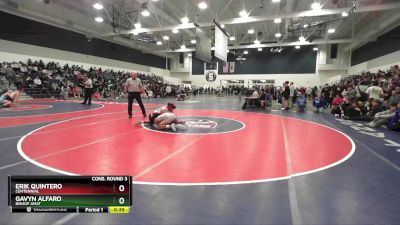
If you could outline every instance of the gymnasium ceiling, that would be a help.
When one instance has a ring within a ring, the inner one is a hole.
[[[207,32],[209,36],[213,38],[213,19],[220,23],[225,25],[225,30],[236,39],[229,42],[231,48],[239,48],[254,47],[253,42],[256,39],[260,40],[263,47],[278,45],[285,46],[298,44],[300,35],[306,37],[312,44],[337,43],[346,43],[349,51],[367,42],[375,39],[379,35],[395,27],[400,25],[400,0],[358,0],[354,13],[346,17],[341,16],[343,12],[347,12],[352,8],[353,0],[285,0],[275,3],[270,0],[162,0],[155,1],[151,0],[50,0],[47,4],[45,0],[0,0],[0,10],[8,12],[71,30],[86,34],[88,38],[100,38],[147,52],[156,52],[161,55],[178,48],[184,43],[189,49],[195,47],[190,41],[194,36],[194,22]],[[301,28],[306,24],[310,24],[322,22],[321,26],[314,26],[293,31],[287,29],[292,25],[297,25]],[[321,3],[322,9],[317,11],[311,11],[311,4],[315,2]],[[101,10],[95,10],[92,5],[97,2],[101,3],[105,8]],[[136,35],[132,33],[135,29],[134,24],[140,21],[141,27]],[[247,18],[240,18],[239,14],[244,8],[249,14]],[[181,18],[186,16],[190,19],[188,24],[182,25]],[[140,14],[146,7],[151,15],[146,17]],[[202,10],[197,6],[201,2],[207,3],[207,8]],[[105,22],[99,23],[93,19],[98,16],[102,17]],[[281,23],[274,23],[274,18],[283,18]],[[177,34],[170,32],[174,28],[181,28]],[[329,34],[327,29],[335,29],[335,33]],[[162,36],[169,36],[169,41],[163,40]],[[255,34],[249,34],[248,29],[253,29]],[[279,38],[275,37],[276,32],[283,35]],[[157,45],[156,41],[161,41],[163,45]],[[143,6],[147,3],[147,7]]]

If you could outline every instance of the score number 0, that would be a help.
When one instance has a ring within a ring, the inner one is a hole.
[[[120,192],[124,192],[125,190],[125,186],[123,185],[119,185],[118,189]],[[120,197],[118,201],[120,202],[118,203],[122,205],[126,202],[125,201],[124,197]]]

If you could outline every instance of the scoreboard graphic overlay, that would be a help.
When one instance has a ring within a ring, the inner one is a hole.
[[[132,204],[131,188],[132,180],[132,176],[8,176],[8,204],[11,208],[11,212],[34,213],[94,213],[128,213]]]

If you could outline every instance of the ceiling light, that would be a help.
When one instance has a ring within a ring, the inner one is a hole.
[[[317,11],[321,10],[322,9],[322,5],[320,3],[316,2],[312,3],[311,6],[312,10]]]
[[[135,22],[134,26],[136,29],[140,29],[141,27],[141,26],[140,22],[136,23]]]
[[[248,34],[254,34],[255,33],[254,29],[249,29],[248,32]]]
[[[342,17],[345,17],[349,16],[348,12],[342,12]]]
[[[246,49],[243,53],[247,55],[248,53],[248,51]]]
[[[318,48],[316,47],[313,48],[314,51],[318,51]]]
[[[232,36],[228,38],[230,39],[228,40],[234,41],[236,39],[234,38],[236,37]]]
[[[246,17],[250,16],[249,15],[245,9],[243,9],[243,10],[239,12],[239,16],[243,18]]]
[[[150,12],[146,9],[145,8],[142,12],[141,10],[141,15],[145,17],[146,17],[150,16]]]
[[[261,50],[262,52],[262,48],[258,48],[259,53]]]
[[[189,22],[189,18],[185,16],[186,17],[181,18],[182,25],[183,24],[188,24]]]
[[[192,39],[191,42],[192,44],[196,44],[197,43],[196,39]]]
[[[188,57],[192,57],[192,54],[190,53],[189,52]]]
[[[101,17],[97,17],[96,16],[95,21],[100,23],[103,22],[103,18]]]
[[[304,24],[303,26],[304,28],[308,28],[309,24]]]
[[[103,9],[103,5],[99,3],[95,3],[94,5],[93,3],[93,8],[97,9],[95,10],[99,10]]]
[[[333,34],[331,33],[335,33],[335,29],[331,28],[332,29],[328,29],[328,33]]]
[[[227,53],[229,53],[230,52],[228,48]]]
[[[277,3],[281,1],[282,0],[272,0],[273,3]]]
[[[275,18],[274,20],[274,24],[275,22],[277,24],[282,22],[282,19],[280,18]]]
[[[156,45],[157,44],[158,45],[162,45],[162,42],[161,41],[157,41]]]
[[[174,29],[173,28],[172,33],[176,34],[180,32],[179,31],[178,29]]]
[[[186,47],[183,43],[183,45],[181,45],[181,49],[183,50],[187,48]]]
[[[221,28],[224,29],[225,27],[225,25],[223,24],[221,24]]]
[[[256,45],[260,45],[261,42],[257,39],[255,40],[254,41],[255,46]]]
[[[203,10],[207,8],[208,7],[207,3],[203,2],[200,2],[198,5],[199,8]]]
[[[300,36],[299,39],[300,42],[306,42],[306,38],[302,36]]]
[[[154,2],[158,2],[160,0],[151,0]]]
[[[300,49],[300,46],[298,45],[294,47],[297,49]]]
[[[277,33],[276,32],[275,37],[279,38],[283,35],[281,33]]]
[[[164,41],[165,40],[169,40],[170,38],[167,36],[163,36]]]

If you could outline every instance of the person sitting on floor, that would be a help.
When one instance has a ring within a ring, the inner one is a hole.
[[[370,117],[369,121],[372,121],[375,115],[380,112],[384,111],[384,107],[383,107],[381,102],[377,99],[374,99],[367,107],[368,112],[366,114],[369,119]]]
[[[332,114],[336,115],[335,116],[335,117],[339,117],[339,118],[344,116],[347,109],[352,105],[350,101],[346,99],[344,99],[344,103],[343,101],[339,106],[339,107],[334,110],[332,110]]]
[[[297,98],[295,104],[297,105],[298,111],[299,112],[304,112],[307,106],[307,99],[303,93],[301,91],[300,94]]]
[[[269,110],[268,107],[270,107],[272,104],[273,97],[272,94],[267,91],[266,93],[265,91],[265,96],[263,101],[261,101],[261,107],[265,109],[265,110]]]
[[[349,105],[345,111],[343,118],[343,119],[350,120],[363,120],[365,115],[366,115],[367,111],[365,107],[361,101],[357,101],[359,102],[352,103],[350,106]]]
[[[188,97],[187,96],[184,90],[181,90],[179,94],[177,96],[177,101],[186,101],[184,100]]]
[[[389,119],[387,126],[389,130],[391,130],[400,131],[400,102],[398,102],[397,105],[397,110],[395,112],[394,116]]]
[[[313,101],[313,105],[315,110],[314,112],[318,113],[322,113],[324,110],[325,103],[323,98],[322,98],[318,96],[316,96]]]
[[[395,113],[397,109],[397,103],[391,103],[390,108],[391,109],[381,112],[375,114],[373,121],[367,124],[372,127],[379,127],[385,124],[388,124],[390,118],[394,117]]]
[[[260,91],[259,99],[256,103],[256,107],[257,106],[261,108],[264,108],[265,102],[265,98],[266,94],[264,90],[262,88]]]
[[[331,113],[333,114],[337,114],[334,112],[337,112],[337,110],[342,103],[344,102],[344,100],[340,94],[339,93],[337,94],[336,95],[332,102],[332,108]]]

